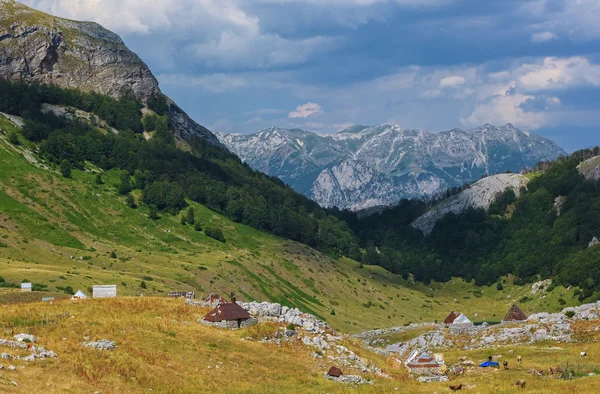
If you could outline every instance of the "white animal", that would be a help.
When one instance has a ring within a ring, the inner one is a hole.
[[[580,357],[583,358],[588,356],[589,355],[585,352],[580,352]]]

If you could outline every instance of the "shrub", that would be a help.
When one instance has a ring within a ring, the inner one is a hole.
[[[147,281],[153,281],[153,278],[149,276],[144,276],[143,279]]]
[[[498,282],[496,288],[497,286],[497,290],[499,291],[502,291],[504,288],[503,284],[500,282]]]
[[[226,241],[221,229],[212,226],[208,226],[205,230],[205,234],[210,237],[220,242],[225,243]]]
[[[155,220],[159,219],[157,207],[154,205],[150,205],[149,210],[149,217],[151,220]]]
[[[143,281],[140,283],[140,287],[143,289],[147,289],[147,285],[146,285],[145,281]]]
[[[20,145],[20,141],[19,141],[17,133],[15,131],[11,131],[8,135],[8,142],[14,145]]]
[[[95,183],[99,185],[105,184],[104,183],[102,177],[102,175],[101,174],[97,174],[97,175],[95,179]]]
[[[201,232],[202,231],[202,227],[200,223],[198,222],[197,221],[194,225],[194,230],[198,232]]]
[[[575,316],[575,312],[573,311],[566,311],[565,314],[565,316],[569,318],[573,318]]]
[[[335,316],[336,314],[335,310],[333,308],[330,313],[332,316]]]
[[[67,160],[66,159],[62,161],[60,165],[60,171],[63,177],[67,178],[71,178],[72,174],[72,167],[71,163]]]
[[[113,251],[111,252],[109,257],[113,259],[116,259],[117,257],[117,255],[115,251]]]
[[[135,202],[135,200],[132,194],[130,192],[128,195],[127,193],[126,202],[127,206],[133,209],[137,208],[137,206]]]
[[[566,302],[563,298],[559,298],[558,301],[560,305],[565,305],[566,303]]]

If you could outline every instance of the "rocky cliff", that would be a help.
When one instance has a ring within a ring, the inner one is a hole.
[[[433,133],[422,130],[403,130],[399,126],[381,125],[371,127],[355,126],[333,135],[321,135],[298,129],[269,128],[250,135],[218,135],[219,139],[243,160],[255,169],[277,177],[324,206],[356,210],[397,203],[401,198],[419,198],[434,196],[448,188],[472,182],[484,175],[519,170],[543,160],[553,160],[565,152],[553,142],[532,133],[520,130],[509,124],[499,127],[488,124],[472,130],[455,130]]]
[[[445,200],[435,206],[415,221],[412,226],[420,230],[425,234],[430,234],[433,230],[437,221],[443,218],[446,214],[451,213],[458,214],[463,212],[470,208],[482,208],[487,210],[494,201],[498,195],[507,189],[512,188],[517,196],[520,194],[521,188],[526,186],[528,181],[526,177],[518,174],[500,174],[482,179],[460,193]]]
[[[138,98],[145,102],[153,93],[160,93],[158,82],[144,62],[134,53],[129,50],[119,36],[92,22],[80,22],[60,18],[37,11],[12,0],[0,0],[0,79],[20,80],[30,83],[44,83],[96,92],[117,98],[124,89],[131,89]],[[177,137],[184,140],[195,136],[199,136],[216,145],[220,145],[215,136],[206,129],[195,122],[176,105],[171,102],[171,128]]]
[[[581,163],[578,167],[579,172],[588,180],[600,180],[600,156],[595,156]]]

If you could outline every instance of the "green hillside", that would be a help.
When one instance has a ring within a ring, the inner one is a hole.
[[[23,139],[16,124],[1,115],[0,120],[0,257],[0,286],[18,285],[23,280],[32,281],[38,290],[63,293],[79,289],[86,291],[94,284],[117,284],[120,296],[164,296],[171,290],[196,290],[198,295],[214,291],[227,295],[234,293],[242,300],[274,301],[320,315],[335,327],[350,332],[401,325],[406,323],[442,319],[450,309],[460,309],[481,319],[498,320],[510,304],[529,294],[529,287],[507,286],[503,292],[494,288],[477,288],[460,280],[426,286],[407,281],[378,267],[364,266],[345,258],[334,259],[306,246],[234,222],[192,201],[186,201],[195,210],[195,218],[202,228],[216,227],[222,230],[226,243],[219,242],[188,224],[182,225],[179,218],[188,208],[176,213],[161,212],[157,220],[150,220],[148,207],[141,204],[133,210],[126,203],[126,198],[117,193],[123,171],[115,169],[105,172],[86,162],[84,170],[73,170],[71,180],[61,176],[57,166],[35,154],[39,146]],[[560,296],[570,304],[576,302],[569,291],[559,288],[547,297],[527,302],[523,307],[529,311],[558,309]],[[18,299],[13,290],[0,291],[0,301]],[[21,145],[9,144],[8,137],[16,131]],[[142,192],[136,191],[132,193],[139,204]],[[102,176],[103,184],[96,183],[98,173]]]

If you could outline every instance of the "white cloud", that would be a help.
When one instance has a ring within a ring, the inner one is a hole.
[[[289,113],[289,118],[306,118],[314,114],[323,113],[321,105],[312,102],[308,102],[308,103],[298,106],[295,111]]]
[[[531,42],[536,43],[543,43],[558,39],[557,35],[549,31],[544,31],[542,32],[536,32],[531,35]]]
[[[252,7],[246,5],[244,0],[151,0],[24,0],[25,3],[38,9],[71,19],[95,21],[119,34],[155,37],[165,46],[176,44],[185,45],[184,53],[195,55],[196,61],[210,67],[235,68],[264,68],[300,64],[338,45],[339,40],[334,37],[318,36],[293,39],[262,30],[260,18],[251,14]],[[166,40],[168,45],[161,42]]]
[[[512,73],[517,82],[517,86],[527,91],[537,91],[559,89],[564,89],[577,86],[600,86],[600,65],[590,63],[588,59],[584,57],[574,57],[566,58],[547,57],[541,62],[529,64],[524,64]]]
[[[460,76],[449,76],[440,80],[439,86],[443,89],[446,88],[454,88],[459,86],[464,85],[465,81],[466,81],[464,77]]]

